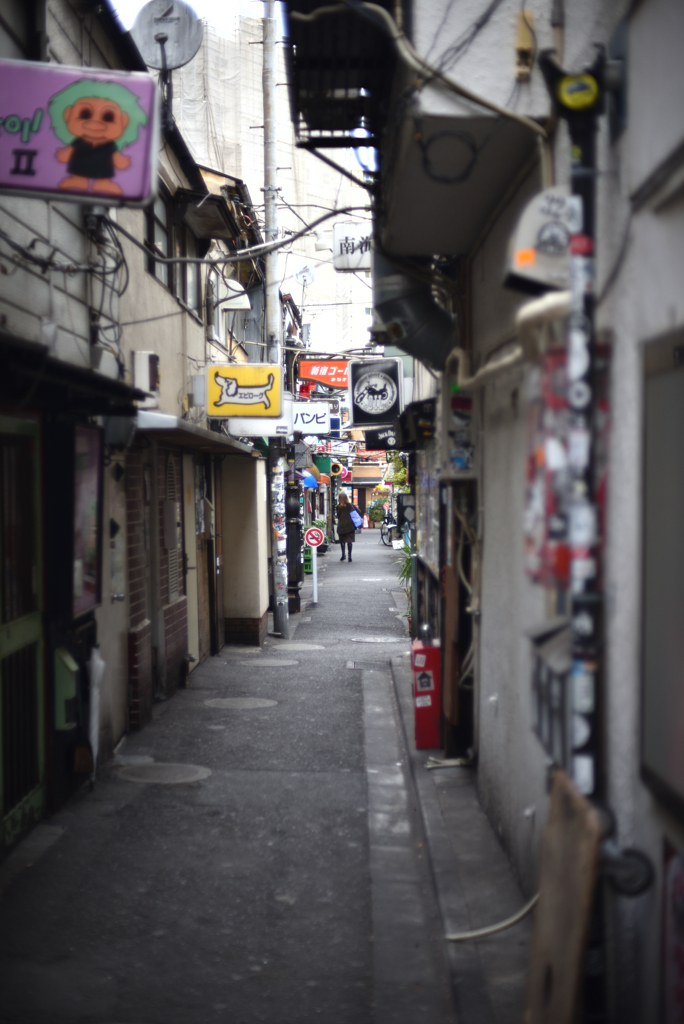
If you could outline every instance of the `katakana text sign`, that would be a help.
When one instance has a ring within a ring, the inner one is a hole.
[[[351,272],[371,269],[371,254],[372,226],[370,222],[363,223],[336,223],[333,228],[333,266],[336,271]]]
[[[158,90],[151,76],[141,73],[113,73],[92,68],[70,67],[36,62],[0,61],[0,190],[80,202],[138,206],[144,206],[155,193],[158,144]]]
[[[327,402],[294,402],[294,417],[293,426],[295,430],[314,435],[327,435],[330,431],[330,408]]]
[[[341,388],[348,388],[348,360],[311,360],[299,359],[299,379],[317,381],[330,387]]]
[[[275,364],[229,364],[225,365],[211,364],[207,368],[207,416],[216,418],[247,417],[273,418],[281,416],[282,394],[282,368]]]

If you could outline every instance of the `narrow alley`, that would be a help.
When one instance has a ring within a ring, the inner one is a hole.
[[[423,1020],[436,1024],[507,1024],[520,1018],[529,933],[527,925],[468,947],[445,949],[445,928],[469,928],[505,916],[523,903],[506,860],[476,802],[468,768],[424,773],[416,789],[412,775],[427,759],[406,741],[392,680],[406,683],[408,643],[393,551],[380,544],[376,530],[360,536],[352,564],[340,564],[338,547],[320,559],[319,603],[294,617],[289,642],[270,636],[262,648],[227,647],[193,671],[188,689],[155,706],[152,724],[127,740],[96,780],[32,833],[0,867],[2,1024],[249,1024],[253,1021],[403,1024]],[[450,828],[449,799],[460,816],[461,841]],[[450,860],[440,888],[440,860]],[[446,859],[444,844],[457,844]]]

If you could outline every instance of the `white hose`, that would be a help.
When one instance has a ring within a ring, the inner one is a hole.
[[[539,893],[537,893],[531,899],[522,909],[512,916],[497,924],[466,932],[445,935],[446,941],[455,942],[474,940],[496,934],[505,930],[515,925],[525,918],[532,910],[538,901]]]

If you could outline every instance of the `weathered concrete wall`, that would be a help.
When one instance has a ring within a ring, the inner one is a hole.
[[[684,13],[675,0],[648,0],[636,6],[629,24],[629,101],[627,130],[611,144],[606,119],[600,120],[596,290],[599,295],[629,237],[613,285],[597,309],[597,327],[612,334],[610,463],[605,555],[606,589],[606,723],[608,800],[617,818],[619,843],[638,846],[650,855],[658,872],[657,885],[636,901],[609,895],[609,937],[614,957],[611,967],[612,1021],[653,1024],[660,1020],[662,906],[661,873],[664,837],[684,849],[684,825],[657,803],[640,779],[641,540],[643,343],[665,331],[684,326],[684,297],[680,273],[684,260],[684,203],[675,160],[669,179],[664,166],[684,140],[684,121],[676,87],[684,73],[677,53],[684,30]],[[484,524],[480,674],[479,783],[481,796],[527,888],[534,887],[545,812],[545,758],[531,727],[530,662],[525,630],[550,616],[543,590],[527,581],[522,564],[526,438],[524,373],[510,373],[485,389],[482,493]],[[513,311],[522,300],[498,287],[506,246],[519,211],[539,184],[530,178],[494,226],[473,264],[473,341],[477,361],[512,336]],[[591,58],[594,42],[608,42],[623,5],[606,3],[589,18],[583,5],[567,4],[566,65],[578,69]],[[569,181],[568,134],[561,128],[554,143],[557,181]],[[633,208],[629,197],[646,184],[654,189],[651,200]],[[534,819],[522,812],[535,806]]]

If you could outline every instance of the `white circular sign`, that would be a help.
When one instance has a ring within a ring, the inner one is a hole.
[[[395,402],[397,395],[397,388],[391,377],[381,371],[373,371],[360,377],[354,386],[353,401],[363,411],[372,415],[380,415],[391,409]]]
[[[138,13],[131,34],[147,66],[151,68],[171,70],[184,66],[195,56],[201,44],[203,36],[203,24],[192,8],[181,0],[150,0]]]
[[[311,547],[317,547],[323,543],[324,536],[323,531],[316,527],[310,527],[305,534],[305,544]]]
[[[383,507],[385,511],[389,511],[390,509],[390,505],[389,503],[385,503],[384,502]]]

